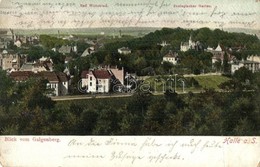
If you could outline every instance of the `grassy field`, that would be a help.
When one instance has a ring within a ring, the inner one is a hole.
[[[218,85],[229,80],[229,78],[224,76],[218,75],[201,76],[197,75],[199,76],[195,76],[185,77],[184,79],[184,83],[186,79],[185,88],[185,92],[192,91],[200,91],[204,89],[205,88],[212,88],[217,90],[218,88],[219,90]],[[174,83],[173,79],[170,85],[169,82],[169,77],[167,76],[157,76],[155,77],[150,77],[146,79],[144,83],[147,84],[149,84],[152,90],[155,91],[160,91],[165,90],[171,87],[172,88],[174,87]],[[176,88],[177,91],[180,92],[182,91],[182,82],[180,81],[181,79],[177,77]],[[188,85],[187,80],[191,79],[192,77],[198,82],[198,86],[194,86]]]
[[[203,88],[211,88],[218,89],[218,85],[220,85],[220,84],[229,80],[231,80],[228,77],[216,75],[212,75],[210,76],[194,76],[193,78],[198,81],[200,86]]]

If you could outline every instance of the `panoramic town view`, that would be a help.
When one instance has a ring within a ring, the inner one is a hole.
[[[50,33],[27,32],[14,29],[1,29],[0,36],[0,135],[7,135],[157,135],[260,135],[259,127],[260,115],[260,40],[256,34],[230,32],[220,29],[211,29],[206,27],[197,29],[177,28],[146,29],[142,28],[110,28],[98,29],[94,32],[89,33],[87,29],[80,33],[74,33],[69,30],[61,29],[55,29]]]

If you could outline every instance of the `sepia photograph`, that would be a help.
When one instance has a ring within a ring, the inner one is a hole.
[[[243,1],[203,0],[135,0],[131,1],[115,0],[0,0],[0,167],[87,167],[119,166],[126,167],[149,166],[156,167],[176,166],[193,167],[205,166],[224,167],[260,167],[260,21],[260,0]]]

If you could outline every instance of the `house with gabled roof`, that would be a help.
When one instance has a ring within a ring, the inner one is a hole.
[[[208,48],[204,51],[209,52],[213,54],[212,59],[212,64],[217,63],[215,62],[221,61],[223,63],[225,51],[226,51],[225,47],[222,45],[218,44],[218,45],[215,49],[211,48],[208,47]]]
[[[98,69],[94,69],[82,71],[81,76],[82,80],[82,87],[85,87],[87,93],[108,93],[111,89],[113,85],[115,85],[119,86],[119,85],[123,86],[124,84],[124,68],[118,69],[117,67],[113,67],[107,66],[106,67],[102,67]]]
[[[10,73],[10,76],[14,81],[19,82],[24,82],[31,78],[36,78],[40,79],[47,80],[47,85],[46,85],[48,89],[52,89],[53,90],[52,95],[56,96],[60,96],[67,95],[68,93],[69,84],[69,80],[66,74],[61,72],[56,72],[44,71],[35,73],[31,71],[15,71]]]
[[[252,73],[260,71],[260,56],[256,55],[250,55],[252,56],[248,56],[246,60],[242,59],[241,61],[237,60],[232,63],[231,66],[231,74],[234,74],[236,70],[237,70],[242,67],[244,67],[251,71],[252,71]]]
[[[9,76],[15,81],[18,82],[23,82],[33,77],[35,77],[35,74],[33,72],[29,71],[13,71],[15,72],[11,72]]]
[[[177,63],[178,57],[178,53],[174,52],[174,54],[170,49],[169,53],[166,54],[163,58],[163,62],[169,62],[173,64],[174,65],[178,64]]]
[[[35,73],[45,71],[53,71],[53,64],[52,59],[51,59],[47,57],[43,57],[38,60],[33,62],[27,62],[23,64],[19,70],[20,71],[31,71]]]
[[[52,89],[53,90],[53,94],[51,95],[58,96],[62,94],[60,94],[59,85],[59,79],[56,74],[55,72],[44,71],[37,74],[44,79],[46,79],[48,81],[47,86],[48,89]]]
[[[67,75],[65,73],[61,72],[55,72],[59,80],[59,86],[58,84],[59,88],[58,88],[59,90],[58,95],[66,95],[68,94],[69,84],[69,79]]]
[[[232,51],[231,51],[223,45],[222,45],[219,43],[217,47],[215,49],[211,48],[208,48],[204,51],[209,52],[213,54],[212,59],[212,64],[214,64],[219,61],[223,64],[224,60],[224,58],[225,56],[223,55],[227,54],[227,58],[229,63],[232,63],[235,58],[236,57],[232,55]]]
[[[16,36],[13,30],[14,29],[5,29],[7,30],[0,29],[0,38],[5,40],[6,41],[11,41],[15,40]]]
[[[2,68],[4,70],[9,70],[7,71],[13,70],[18,71],[22,63],[21,62],[21,55],[18,54],[13,51],[9,50],[10,51],[5,50],[4,49],[2,53],[0,53],[0,68]]]
[[[187,42],[181,42],[180,49],[180,51],[185,52],[191,49],[195,49],[196,44],[195,41],[192,40],[192,36],[190,34],[189,41]]]
[[[102,69],[96,69],[94,70],[84,71],[83,70],[82,75],[84,82],[85,85],[82,86],[86,86],[86,92],[91,93],[107,93],[110,91],[111,85],[111,80],[112,76],[109,72],[108,70]]]
[[[69,84],[69,80],[66,74],[61,72],[56,72],[44,71],[39,73],[39,76],[47,80],[48,81],[47,86],[49,88],[53,89],[53,95],[57,96],[61,96],[66,95],[68,94]]]

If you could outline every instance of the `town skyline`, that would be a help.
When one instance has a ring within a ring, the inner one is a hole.
[[[257,126],[259,110],[259,85],[260,57],[259,38],[255,35],[251,35],[243,33],[231,33],[217,29],[202,28],[195,30],[179,28],[163,28],[138,37],[125,34],[125,31],[117,31],[117,35],[109,35],[102,33],[98,35],[48,34],[40,34],[22,35],[11,29],[0,31],[0,104],[1,122],[4,128],[0,130],[0,134],[35,134],[116,135],[167,135],[247,135],[260,133]],[[219,124],[212,124],[215,120]],[[249,132],[247,127],[251,127]]]

